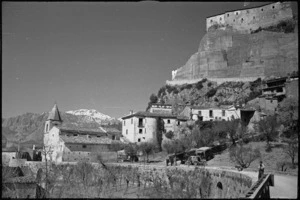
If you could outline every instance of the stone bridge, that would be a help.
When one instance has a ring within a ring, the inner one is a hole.
[[[232,170],[226,169],[222,169],[215,167],[204,167],[211,175],[212,181],[210,195],[211,198],[252,198],[270,198],[270,192],[269,187],[274,185],[274,174],[266,174],[259,180],[253,184],[255,178],[248,176],[248,174],[244,172],[240,172]],[[150,171],[155,170],[164,173],[167,167],[161,165],[144,165],[132,163],[111,163],[106,166],[114,165],[138,167],[139,170],[144,171]],[[42,168],[43,162],[26,162],[26,165],[30,167],[34,173],[37,173],[38,169]],[[188,171],[194,169],[194,166],[179,165],[181,166],[172,166],[168,167],[169,169],[176,169]],[[64,163],[67,164],[77,164],[75,163]]]
[[[252,182],[257,179],[255,179],[242,172],[224,169],[218,169],[215,167],[206,167],[205,169],[211,173],[213,181],[211,189],[212,198],[252,198],[250,199],[257,198],[270,198],[270,192],[269,187],[274,185],[274,174],[265,174],[261,179],[254,183]],[[149,165],[145,165],[122,163],[116,165],[129,166],[129,165],[138,167],[141,170],[155,170],[159,171],[164,172],[166,168],[165,166]],[[178,167],[172,166],[167,168],[176,168],[184,170],[193,170],[195,167],[188,167],[184,165]]]

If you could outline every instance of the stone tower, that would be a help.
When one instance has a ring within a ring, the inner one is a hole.
[[[49,113],[49,115],[46,122],[45,123],[44,133],[48,133],[51,129],[54,126],[61,125],[63,121],[62,121],[59,110],[58,109],[56,102],[54,106],[52,109]]]

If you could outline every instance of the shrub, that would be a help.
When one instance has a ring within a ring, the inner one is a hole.
[[[158,95],[159,97],[165,95],[165,92],[166,88],[165,87],[161,87],[158,92]]]
[[[185,89],[190,89],[194,86],[191,84],[187,84],[185,87]]]
[[[200,81],[196,84],[196,88],[199,90],[201,90],[203,87],[202,81]]]
[[[210,82],[206,85],[209,87],[213,86],[212,85],[212,83]]]
[[[213,96],[214,96],[217,91],[214,87],[213,89],[209,90],[206,94],[207,97],[209,98]]]
[[[174,132],[172,131],[167,131],[169,132],[165,133],[165,135],[168,139],[172,139],[174,136]]]

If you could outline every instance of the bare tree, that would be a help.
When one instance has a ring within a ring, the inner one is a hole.
[[[298,153],[299,146],[298,141],[299,140],[289,139],[287,142],[287,146],[284,147],[284,153],[288,155],[291,159],[293,168],[295,167],[295,159]]]
[[[150,141],[151,142],[143,142],[138,145],[138,149],[144,153],[146,154],[147,162],[149,162],[149,156],[152,152],[153,154],[153,152],[157,146],[156,145],[154,142]]]
[[[232,146],[229,150],[229,155],[231,160],[236,163],[243,168],[248,168],[253,161],[261,157],[261,154],[258,148],[254,149],[251,148],[253,147],[245,147],[242,145],[235,145],[237,146]]]
[[[271,148],[270,147],[270,142],[274,140],[278,135],[278,131],[277,130],[279,126],[279,123],[277,122],[277,118],[274,114],[273,116],[268,116],[265,118],[257,122],[256,121],[256,126],[255,126],[258,132],[259,132],[263,135],[265,140],[266,140],[267,144],[267,149]]]

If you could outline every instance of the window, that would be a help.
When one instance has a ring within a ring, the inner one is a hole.
[[[139,118],[138,125],[139,127],[143,127],[143,118]]]
[[[138,138],[138,142],[141,142],[141,140],[142,139]]]
[[[198,111],[198,115],[201,116],[201,111]]]
[[[126,129],[126,136],[128,133],[128,129]]]
[[[272,9],[276,8],[274,7],[276,6],[272,6]]]
[[[213,110],[209,110],[209,115],[212,119],[213,117]]]
[[[270,103],[273,103],[273,100],[270,100]]]
[[[214,20],[210,20],[211,24],[213,21]]]
[[[245,20],[242,18],[241,21],[242,22]]]
[[[235,19],[233,19],[233,22],[235,22]]]
[[[222,21],[222,18],[220,16],[220,21]]]
[[[142,134],[142,129],[139,129],[139,134]]]
[[[146,127],[145,129],[145,134],[146,132]]]
[[[131,124],[133,124],[133,118],[131,118]]]
[[[177,121],[177,125],[180,125],[180,121]]]
[[[168,118],[167,123],[170,124],[170,120]]]
[[[49,126],[47,123],[46,128],[46,132],[50,131],[48,130]]]
[[[124,120],[124,127],[126,124],[126,120]]]
[[[225,110],[222,110],[222,116],[225,116]]]
[[[218,118],[219,117],[215,117],[216,121]]]
[[[145,140],[145,137],[142,138]]]
[[[260,10],[263,11],[263,8]]]
[[[115,140],[116,138],[117,137],[113,135],[112,138],[112,140]]]
[[[253,16],[253,19],[255,19],[255,16]]]
[[[247,10],[246,13],[249,14],[249,10]]]
[[[227,17],[229,17],[229,14],[227,14]]]
[[[236,12],[236,15],[238,15],[238,12]]]
[[[73,136],[78,136],[78,134],[73,134]]]

